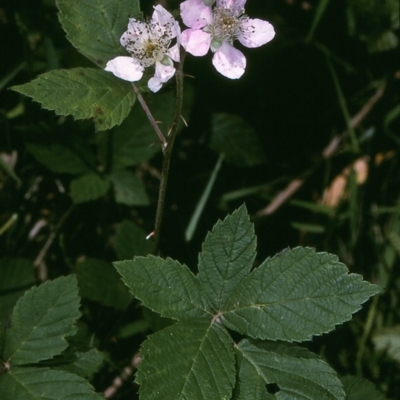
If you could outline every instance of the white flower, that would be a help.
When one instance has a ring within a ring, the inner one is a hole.
[[[182,20],[189,29],[184,30],[181,35],[181,43],[185,50],[195,56],[204,56],[210,48],[214,54],[212,62],[216,69],[225,76],[232,79],[240,78],[244,73],[246,65],[246,59],[242,52],[233,47],[233,43],[236,39],[248,48],[258,47],[272,40],[275,35],[274,27],[268,22],[258,19],[251,19],[244,14],[244,7],[247,0],[216,0],[216,5],[212,7],[212,1],[207,1],[207,6],[204,0],[187,0],[181,3],[180,9]]]
[[[125,56],[119,56],[109,61],[104,70],[111,72],[116,76],[124,80],[132,82],[138,81],[142,78],[144,69],[151,66],[155,65],[155,75],[148,82],[148,86],[151,91],[156,92],[161,88],[164,83],[174,76],[175,72],[173,61],[179,62],[179,52],[180,30],[178,23],[169,12],[164,9],[161,5],[156,5],[151,20],[148,22],[139,21],[133,18],[129,19],[128,30],[121,36],[120,41],[121,45],[130,53],[131,57]],[[176,38],[176,44],[170,47],[172,40]]]

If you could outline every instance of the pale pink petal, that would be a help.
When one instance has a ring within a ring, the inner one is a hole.
[[[218,7],[232,10],[235,13],[237,13],[244,10],[244,7],[246,3],[246,0],[217,0],[216,3]]]
[[[241,33],[238,37],[238,40],[245,46],[249,48],[253,48],[258,47],[270,41],[274,38],[275,34],[274,28],[269,22],[258,19],[248,19],[242,21],[241,28]]]
[[[172,66],[167,66],[159,62],[156,63],[155,73],[155,77],[161,78],[160,79],[162,83],[166,82],[174,76],[176,69]]]
[[[123,33],[120,39],[120,43],[125,48],[129,41],[136,41],[139,37],[142,41],[148,38],[148,32],[146,28],[146,24],[133,18],[132,17],[129,21],[128,26],[128,30]]]
[[[168,48],[167,54],[171,59],[177,62],[181,61],[180,60],[180,46],[177,44],[176,44],[169,49]]]
[[[162,84],[166,82],[174,76],[176,69],[172,66],[166,66],[162,64],[159,62],[156,63],[155,73],[154,77],[149,80],[148,82],[148,86],[151,91],[156,92],[162,87]]]
[[[164,26],[168,24],[175,26],[175,22],[176,22],[172,15],[160,5],[158,5],[153,7],[154,11],[152,17],[152,22],[159,23],[159,24]]]
[[[215,68],[223,75],[231,79],[236,79],[240,78],[243,74],[245,70],[246,65],[246,61],[245,56],[241,52],[230,45],[228,43],[224,42],[214,55],[212,61]]]
[[[202,0],[187,0],[180,4],[180,11],[182,19],[185,25],[191,28],[196,29],[200,29],[204,27],[209,24],[211,24],[213,20],[211,7],[204,4]]]
[[[111,72],[116,76],[121,79],[132,82],[138,81],[142,78],[143,74],[143,67],[138,64],[132,57],[125,57],[121,56],[113,59],[108,62],[105,68],[106,71]]]
[[[181,35],[181,44],[185,50],[195,56],[204,56],[209,50],[212,38],[210,34],[207,33],[200,30],[188,29],[183,31]]]
[[[150,90],[154,93],[158,92],[161,88],[162,87],[162,83],[160,79],[156,77],[152,77],[148,82],[148,86]]]

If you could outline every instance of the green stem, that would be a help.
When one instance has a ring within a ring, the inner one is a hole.
[[[160,184],[158,201],[156,215],[154,234],[154,254],[158,253],[161,229],[163,215],[164,211],[169,169],[173,146],[180,121],[182,117],[183,93],[183,82],[184,78],[183,69],[183,64],[185,53],[182,49],[181,54],[181,58],[175,74],[176,82],[176,94],[174,118],[167,136],[167,142],[164,148],[164,153]]]

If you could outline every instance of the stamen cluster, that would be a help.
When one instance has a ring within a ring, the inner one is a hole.
[[[171,37],[173,37],[173,30],[174,26],[169,22],[163,25],[151,21],[147,23],[142,22],[132,19],[133,30],[129,30],[122,36],[121,40],[125,45],[126,50],[131,54],[133,58],[137,59],[141,66],[145,68],[155,64],[157,61],[161,61],[166,53],[167,53],[171,43]]]

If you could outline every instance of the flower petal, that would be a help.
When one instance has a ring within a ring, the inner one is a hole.
[[[176,69],[172,66],[166,66],[159,62],[156,63],[155,73],[154,77],[149,80],[148,82],[148,86],[151,91],[156,92],[162,87],[162,84],[166,82],[174,76]]]
[[[132,57],[127,57],[121,56],[113,59],[107,62],[105,69],[106,71],[111,72],[116,76],[121,79],[131,82],[138,81],[142,78],[143,74],[143,67],[138,64]]]
[[[153,23],[157,23],[163,26],[170,25],[171,25],[172,31],[172,36],[170,36],[171,39],[177,36],[180,30],[180,28],[178,32],[177,29],[178,25],[172,15],[164,8],[161,5],[153,6],[154,10],[152,17],[152,21]]]
[[[231,79],[236,79],[240,78],[243,74],[245,70],[246,64],[246,60],[245,56],[241,52],[230,45],[228,43],[224,42],[214,55],[212,61],[215,68],[223,75]]]
[[[200,30],[190,29],[186,29],[188,30],[183,31],[181,35],[181,44],[185,50],[195,56],[204,56],[208,51],[210,47],[212,36],[207,33]]]
[[[235,13],[243,12],[244,8],[245,5],[247,0],[217,0],[216,3],[217,7],[222,8],[229,9],[233,11]]]
[[[128,26],[128,30],[123,33],[120,39],[120,42],[123,47],[126,47],[129,42],[138,40],[139,38],[143,41],[147,39],[148,37],[148,31],[146,28],[146,24],[133,18],[130,18],[129,21]]]
[[[160,79],[156,77],[152,77],[148,82],[148,88],[154,93],[158,92],[161,88],[162,87],[162,83]]]
[[[241,25],[241,31],[242,33],[238,36],[238,40],[245,46],[249,48],[253,48],[258,47],[270,41],[274,38],[275,34],[274,28],[269,22],[258,19],[244,19]]]
[[[191,28],[196,29],[200,29],[204,27],[209,24],[211,24],[213,20],[211,7],[204,4],[202,0],[187,0],[180,4],[180,11],[182,19],[185,25]]]
[[[180,48],[179,44],[175,44],[175,45],[168,49],[167,54],[171,59],[177,62],[181,61],[180,60]]]

